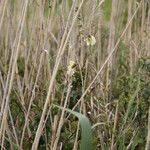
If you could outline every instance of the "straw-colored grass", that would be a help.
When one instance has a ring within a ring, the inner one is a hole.
[[[148,0],[63,0],[1,0],[0,3],[0,149],[24,150],[29,149],[35,150],[39,149],[54,150],[60,149],[71,150],[89,150],[113,150],[120,149],[137,150],[150,149],[150,109],[149,105],[150,101],[150,18],[150,4]]]

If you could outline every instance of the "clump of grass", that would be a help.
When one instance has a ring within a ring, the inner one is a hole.
[[[150,91],[149,75],[150,71],[149,44],[149,6],[148,1],[141,0],[125,1],[97,0],[98,1],[84,0],[65,1],[59,0],[51,1],[47,0],[39,1],[2,0],[0,4],[0,44],[0,145],[0,149],[30,149],[34,150],[39,149],[71,149],[75,150],[79,149],[109,149],[113,150],[118,149],[149,149],[150,131],[148,120],[150,121],[150,109],[149,105]],[[95,137],[91,139],[91,131]]]

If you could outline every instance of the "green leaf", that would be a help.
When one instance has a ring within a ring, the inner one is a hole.
[[[79,122],[81,126],[81,141],[80,150],[92,150],[92,131],[90,122],[88,118],[82,114],[71,110],[66,108],[60,107],[62,106],[54,105],[53,103],[54,106],[59,108],[63,110],[63,109],[68,112],[76,116],[79,120]]]

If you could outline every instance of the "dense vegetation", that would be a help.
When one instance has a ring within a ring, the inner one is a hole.
[[[0,3],[0,149],[25,150],[31,149],[54,150],[60,149],[65,150],[122,150],[150,150],[150,42],[150,0],[1,0]]]

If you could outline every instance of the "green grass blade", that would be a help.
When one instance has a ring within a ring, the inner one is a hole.
[[[140,80],[139,78],[136,89],[132,96],[131,96],[130,100],[128,104],[127,110],[124,121],[124,126],[126,124],[129,114],[132,109],[132,106],[137,95],[140,90]]]
[[[66,108],[64,108],[60,106],[55,105],[53,106],[57,107],[61,109],[65,109],[64,110],[72,114],[78,118],[79,120],[79,122],[81,126],[81,141],[80,150],[92,150],[92,133],[91,126],[90,122],[88,118],[82,114],[71,110]]]

